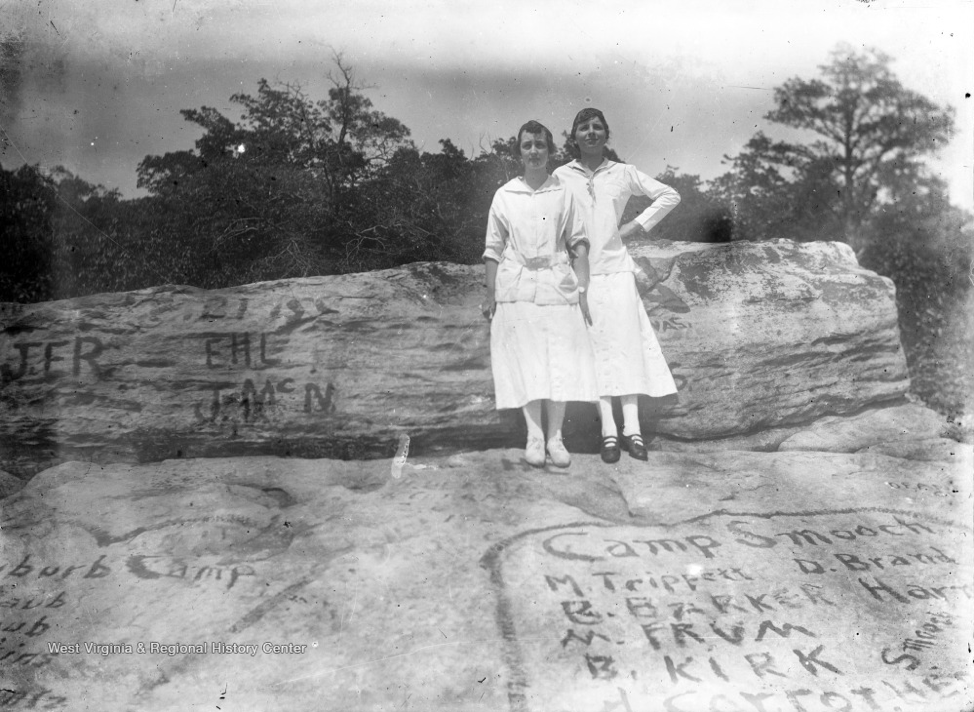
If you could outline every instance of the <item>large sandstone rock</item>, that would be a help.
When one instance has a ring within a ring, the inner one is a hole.
[[[914,404],[909,404],[868,411],[848,417],[836,416],[822,418],[815,422],[813,427],[801,430],[790,436],[779,445],[778,450],[793,450],[855,452],[885,443],[941,438],[949,428],[946,419],[930,409]]]
[[[771,452],[779,450],[799,450],[823,452],[881,452],[910,459],[937,459],[939,453],[948,453],[963,436],[953,426],[949,419],[924,406],[913,403],[899,403],[865,409],[858,412],[837,416],[825,416],[803,424],[770,428],[743,435],[736,435],[703,441],[690,441],[664,437],[657,438],[653,443],[656,449],[674,452],[693,452],[734,450]]]
[[[410,436],[412,451],[519,444],[517,417],[494,411],[489,363],[489,328],[477,309],[484,293],[482,267],[421,262],[387,271],[262,283],[211,292],[172,286],[32,305],[0,304],[0,467],[21,476],[66,458],[101,462],[262,453],[324,457],[391,456],[402,436]],[[676,437],[696,440],[792,426],[901,397],[909,385],[898,336],[892,283],[858,267],[851,251],[843,243],[777,243],[706,245],[684,243],[650,244],[633,248],[646,273],[643,298],[680,388],[680,397],[645,403],[646,428]],[[573,406],[568,432],[598,438],[595,407]]]
[[[277,710],[483,712],[706,710],[941,712],[972,709],[974,692],[967,642],[973,624],[970,446],[962,446],[965,461],[948,465],[867,454],[793,452],[651,453],[649,464],[625,458],[609,468],[595,455],[577,455],[569,471],[532,470],[517,449],[434,457],[350,462],[266,457],[168,461],[149,465],[66,463],[37,475],[0,509],[0,706],[5,709],[272,712]]]
[[[850,247],[842,243],[808,243],[776,242],[721,245],[673,243],[632,248],[632,252],[650,277],[643,298],[680,386],[679,405],[663,414],[655,428],[661,433],[696,439],[733,435],[808,421],[820,416],[846,412],[903,395],[908,389],[908,375],[898,332],[893,283],[859,266]]]

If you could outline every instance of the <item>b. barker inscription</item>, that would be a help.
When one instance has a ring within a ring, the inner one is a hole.
[[[964,634],[970,629],[973,594],[970,557],[959,554],[960,545],[971,546],[969,531],[903,514],[815,514],[766,518],[716,515],[701,525],[639,528],[591,523],[527,532],[495,547],[482,560],[498,589],[498,624],[506,640],[511,676],[509,699],[512,712],[657,709],[672,712],[815,712],[831,710],[882,712],[964,709],[973,699]]]

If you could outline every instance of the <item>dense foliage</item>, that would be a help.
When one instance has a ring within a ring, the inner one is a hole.
[[[146,157],[138,166],[138,180],[149,196],[130,200],[61,169],[46,171],[28,165],[11,172],[0,167],[0,219],[6,256],[0,268],[0,301],[30,302],[173,283],[215,288],[266,280],[379,269],[425,259],[479,263],[488,208],[495,189],[519,172],[512,139],[497,141],[471,158],[446,138],[435,153],[418,151],[403,123],[375,109],[339,55],[326,99],[313,100],[298,85],[258,82],[256,95],[236,94],[230,99],[242,112],[235,122],[209,106],[181,112],[203,132],[193,149]],[[961,410],[972,389],[966,363],[956,363],[957,355],[972,355],[970,332],[953,324],[971,295],[972,217],[949,203],[946,184],[931,174],[923,160],[947,143],[954,115],[900,84],[889,68],[890,58],[876,51],[838,47],[815,79],[792,78],[776,89],[768,123],[802,131],[805,141],[776,141],[760,130],[735,157],[725,157],[730,170],[708,183],[670,167],[658,178],[681,193],[681,206],[653,232],[657,239],[716,242],[775,239],[848,241],[863,265],[895,281],[902,333],[917,393],[947,413]],[[636,214],[649,200],[632,199],[624,220]],[[551,167],[570,161],[567,139]]]

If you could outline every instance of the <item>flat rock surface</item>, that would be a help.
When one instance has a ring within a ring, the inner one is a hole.
[[[9,496],[17,492],[23,487],[24,483],[21,479],[7,472],[0,470],[0,500]]]
[[[947,420],[933,410],[917,404],[907,404],[897,406],[871,410],[846,417],[836,416],[822,418],[816,421],[812,427],[802,429],[787,438],[777,446],[779,450],[794,450],[854,452],[884,443],[942,438],[947,429]]]
[[[418,262],[393,270],[262,283],[212,291],[173,286],[30,305],[0,303],[0,468],[24,477],[59,461],[142,462],[169,458],[264,454],[340,459],[393,456],[400,436],[409,435],[414,452],[510,446],[520,442],[516,417],[495,411],[489,354],[489,327],[477,308],[484,295],[483,267]],[[898,332],[892,282],[860,267],[846,244],[774,242],[719,245],[656,243],[632,247],[642,270],[641,295],[680,390],[678,397],[643,402],[645,430],[686,439],[701,440],[799,426],[825,416],[853,412],[902,397],[909,384]],[[594,405],[571,407],[565,432],[599,435]]]
[[[594,455],[577,455],[568,470],[528,468],[519,449],[365,462],[266,457],[172,460],[150,465],[67,463],[42,472],[3,504],[0,525],[0,701],[5,709],[121,710],[401,710],[546,712],[667,710],[937,712],[969,709],[974,700],[968,644],[972,624],[971,447],[958,444],[948,459],[912,461],[884,454],[803,452],[651,452],[648,464],[628,458],[608,467]]]

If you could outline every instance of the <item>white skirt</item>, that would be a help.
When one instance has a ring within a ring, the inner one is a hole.
[[[491,360],[497,409],[519,408],[534,400],[547,399],[557,401],[598,401],[592,348],[581,311],[577,304],[557,305],[538,305],[531,302],[499,302],[491,324]]]
[[[592,275],[588,295],[588,301],[593,323],[588,330],[593,347],[599,396],[618,396],[632,394],[644,394],[656,398],[676,393],[677,389],[637,290],[634,275],[630,272]]]

